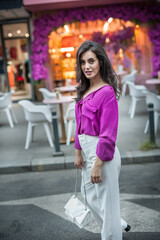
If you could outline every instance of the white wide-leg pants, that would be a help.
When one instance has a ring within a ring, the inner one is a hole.
[[[120,211],[119,188],[119,183],[118,181],[121,163],[120,155],[117,147],[115,148],[115,152],[113,160],[104,162],[102,172],[102,183],[96,184],[92,184],[91,179],[91,173],[96,157],[96,148],[99,138],[96,136],[91,136],[83,134],[78,136],[79,138],[80,144],[82,148],[82,152],[85,163],[85,168],[82,172],[83,176],[82,177],[81,191],[84,198],[84,183],[85,185],[87,200],[88,205],[93,215],[102,229],[101,232],[101,240],[122,240],[122,230],[127,227],[127,223],[122,219],[120,219]]]

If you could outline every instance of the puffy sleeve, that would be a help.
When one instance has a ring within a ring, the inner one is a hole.
[[[76,149],[82,150],[80,149],[82,149],[79,142],[78,134],[78,130],[80,118],[78,108],[78,104],[76,104],[75,110],[76,124],[75,140],[75,145],[74,145]]]
[[[99,118],[100,120],[100,127],[99,140],[97,146],[96,153],[99,158],[103,161],[109,161],[113,159],[115,148],[115,144],[117,136],[118,126],[118,104],[115,95],[114,95],[109,98],[108,97],[102,106]]]

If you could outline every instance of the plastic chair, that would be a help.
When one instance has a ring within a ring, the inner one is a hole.
[[[16,124],[17,122],[17,120],[15,115],[12,109],[12,100],[11,98],[12,94],[11,92],[7,92],[9,93],[5,93],[1,98],[0,96],[0,111],[4,111],[6,114],[9,124],[11,128],[14,128],[14,125],[13,120]]]
[[[158,96],[155,94],[149,91],[143,91],[143,92],[146,96],[146,104],[148,105],[149,103],[153,103],[154,109],[154,122],[155,134],[157,133],[158,127],[158,122],[160,115],[160,96]],[[144,131],[145,135],[147,133],[149,126],[149,120],[147,120],[146,125]]]
[[[48,89],[44,88],[40,88],[39,90],[42,94],[44,99],[53,98],[57,97],[56,96],[56,93],[54,92],[50,92]]]
[[[70,143],[72,133],[73,127],[75,123],[75,102],[69,104],[64,118],[64,122],[66,123],[67,129],[67,138],[66,145],[69,145]]]
[[[136,106],[137,102],[143,100],[145,100],[146,96],[143,92],[145,90],[147,90],[145,86],[141,85],[135,85],[135,84],[131,82],[127,82],[127,85],[128,83],[131,99],[131,103],[129,109],[129,114],[131,119],[133,119],[135,114]]]
[[[122,82],[121,80],[122,86],[122,96],[125,96],[128,82],[130,82],[134,83],[135,82],[135,78],[137,73],[137,71],[135,68],[130,74],[126,75],[123,77],[122,78]]]
[[[56,98],[56,93],[55,92],[51,92],[47,89],[45,88],[41,88],[38,90],[42,93],[43,99]],[[48,104],[47,103],[48,108],[52,111],[52,110],[56,110],[57,111],[56,107],[52,105]]]
[[[25,149],[28,149],[30,145],[31,139],[33,140],[33,133],[34,127],[38,125],[39,124],[43,124],[45,132],[47,136],[50,146],[50,147],[54,147],[50,131],[49,124],[50,123],[52,122],[52,118],[50,110],[46,107],[48,106],[40,105],[36,105],[31,102],[32,101],[27,100],[23,100],[18,102],[22,107],[23,107],[25,115],[25,118],[28,122],[28,127],[26,141],[25,145]]]

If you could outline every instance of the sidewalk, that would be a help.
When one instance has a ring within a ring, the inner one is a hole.
[[[24,117],[24,113],[22,108],[17,103],[13,103],[13,108],[17,118],[19,124],[16,124],[14,129],[11,129],[8,124],[5,114],[1,113],[0,124],[0,173],[9,173],[29,171],[35,171],[50,170],[70,168],[74,168],[74,143],[70,144],[70,146],[60,145],[62,153],[63,151],[65,156],[61,157],[53,157],[54,149],[50,148],[42,127],[36,127],[35,131],[34,142],[32,142],[29,149],[25,150],[24,148],[27,130],[27,123]],[[154,162],[160,161],[160,149],[158,149],[147,151],[140,151],[140,147],[142,143],[149,140],[149,134],[144,135],[144,130],[146,122],[148,116],[146,104],[145,102],[139,102],[137,105],[135,116],[132,120],[129,117],[128,112],[130,101],[130,96],[125,97],[120,99],[119,104],[119,128],[118,132],[117,145],[120,151],[122,159],[122,164]],[[160,126],[156,136],[156,142],[160,147]]]

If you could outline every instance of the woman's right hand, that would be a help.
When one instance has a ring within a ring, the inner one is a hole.
[[[76,168],[81,168],[79,169],[84,168],[84,162],[83,158],[81,154],[81,150],[76,149],[75,156],[75,162],[74,163]]]

